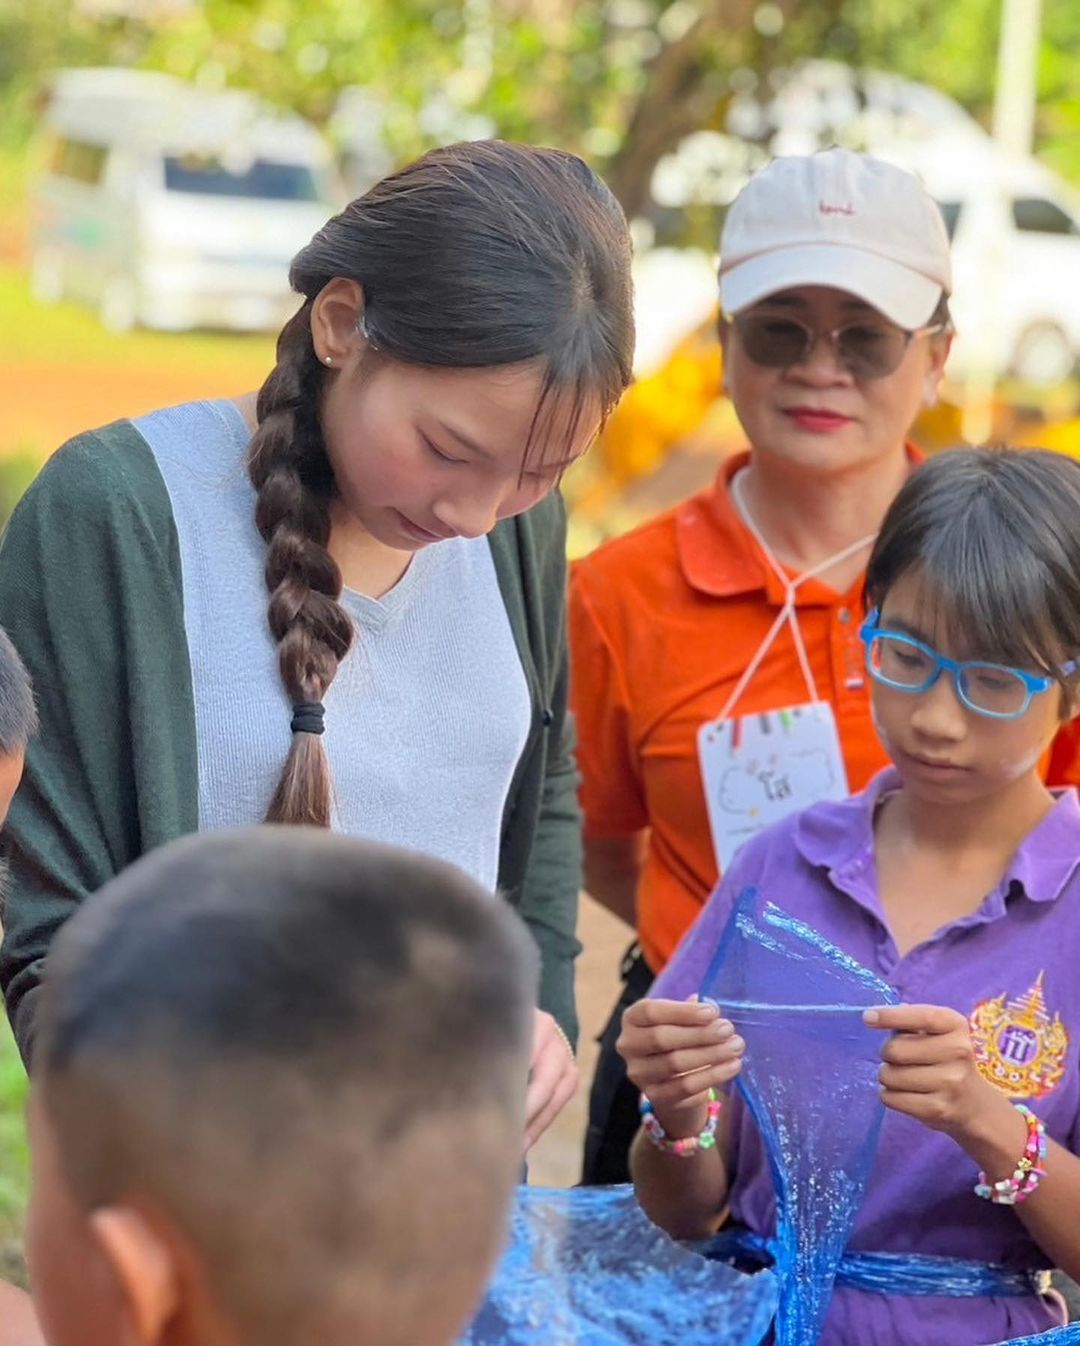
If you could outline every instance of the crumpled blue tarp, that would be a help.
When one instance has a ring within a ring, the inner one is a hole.
[[[1073,1323],[1038,1335],[1012,1339],[1008,1342],[1000,1343],[997,1346],[1080,1346],[1080,1323]]]
[[[884,1114],[877,1080],[884,1035],[862,1023],[863,1010],[899,1001],[892,987],[809,928],[749,888],[740,893],[700,989],[701,996],[717,1002],[748,1044],[738,1082],[766,1146],[776,1195],[777,1225],[773,1246],[779,1290],[776,1346],[811,1346],[817,1342],[830,1300],[837,1266],[844,1251],[864,1195]]]
[[[883,1115],[877,1080],[883,1034],[862,1024],[863,1009],[898,1002],[893,989],[812,930],[748,889],[740,895],[700,990],[720,1005],[747,1041],[746,1061],[737,1081],[766,1144],[777,1197],[777,1231],[768,1242],[776,1269],[747,1276],[673,1242],[643,1214],[630,1187],[560,1189],[518,1188],[509,1244],[484,1303],[459,1346],[761,1346],[775,1313],[775,1346],[810,1346],[818,1340],[839,1262],[862,1201]],[[998,1346],[1080,1346],[1079,1324]],[[913,1258],[907,1272],[917,1271],[925,1259]]]
[[[769,1271],[750,1277],[681,1247],[651,1223],[638,1205],[631,1186],[567,1189],[519,1188],[513,1213],[511,1240],[488,1294],[460,1346],[667,1346],[758,1346],[772,1320],[776,1303],[776,1281]]]

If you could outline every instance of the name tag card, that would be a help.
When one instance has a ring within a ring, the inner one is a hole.
[[[812,703],[705,723],[698,733],[698,752],[718,868],[722,874],[738,849],[747,839],[790,814],[823,800],[841,801],[849,795],[847,778],[832,706],[826,702]]]

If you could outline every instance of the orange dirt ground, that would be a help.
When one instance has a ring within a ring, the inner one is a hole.
[[[18,361],[0,363],[0,404],[4,409],[4,441],[10,444],[35,444],[52,450],[77,433],[122,417],[139,415],[156,408],[194,399],[236,395],[256,387],[261,380],[259,366],[239,370],[233,361],[223,370],[205,367],[120,366],[114,361],[97,365],[93,363]]]

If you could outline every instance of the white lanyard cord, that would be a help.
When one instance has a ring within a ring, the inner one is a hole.
[[[796,609],[796,596],[799,586],[853,556],[873,543],[877,535],[876,531],[856,541],[791,580],[775,557],[748,508],[743,495],[742,483],[745,467],[733,477],[731,489],[733,500],[742,519],[757,543],[765,559],[783,588],[784,601],[776,618],[733,690],[718,718],[722,720],[729,716],[768,653],[786,622],[790,623],[794,643],[801,670],[811,702],[818,702],[818,692],[799,624]]]

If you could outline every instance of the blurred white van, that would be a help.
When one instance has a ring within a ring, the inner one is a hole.
[[[44,116],[48,164],[32,195],[31,278],[34,295],[44,303],[69,298],[94,307],[107,327],[121,331],[137,326],[176,330],[203,327],[272,331],[298,304],[286,281],[289,261],[341,204],[329,150],[314,127],[297,117],[276,115],[242,92],[205,93],[163,74],[115,69],[82,69],[57,74]]]
[[[958,333],[949,372],[960,379],[980,371],[995,376],[1008,372],[1031,383],[1055,384],[1074,374],[1080,354],[1080,198],[1062,180],[1035,160],[1006,157],[989,137],[982,142],[951,145],[945,139],[906,158],[941,205],[952,240],[954,273],[953,313]]]
[[[958,381],[994,379],[1011,373],[1030,383],[1054,384],[1071,377],[1080,361],[1080,198],[1064,181],[1034,158],[1012,158],[957,104],[937,90],[884,72],[856,71],[835,62],[811,61],[734,99],[727,115],[728,133],[700,130],[659,163],[652,182],[653,200],[659,209],[677,217],[696,204],[710,205],[719,217],[753,170],[774,154],[807,153],[835,142],[892,159],[918,173],[941,206],[953,243],[954,294],[952,306],[957,332],[947,373]]]

